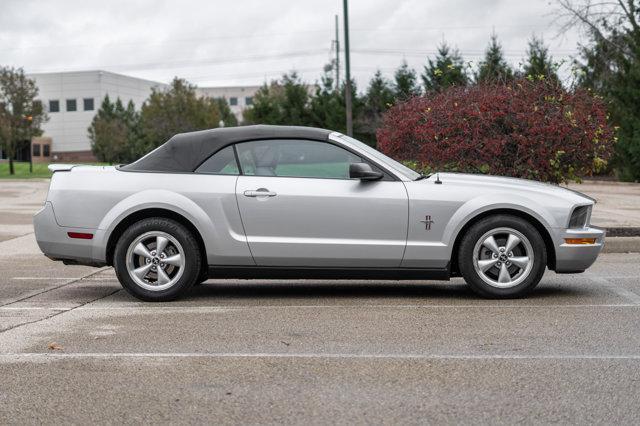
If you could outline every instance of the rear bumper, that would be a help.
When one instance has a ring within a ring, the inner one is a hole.
[[[556,266],[555,271],[559,273],[571,273],[582,272],[588,268],[593,264],[604,247],[605,237],[605,230],[595,227],[576,230],[565,230],[559,233],[556,243]],[[595,244],[566,244],[565,238],[596,238]]]
[[[36,241],[40,249],[45,255],[53,260],[58,260],[70,263],[94,266],[103,266],[105,263],[103,252],[100,242],[103,240],[103,232],[99,230],[80,228],[72,228],[59,226],[56,220],[52,202],[46,202],[42,209],[34,215],[34,228]],[[70,238],[68,232],[92,233],[94,237],[91,240]]]

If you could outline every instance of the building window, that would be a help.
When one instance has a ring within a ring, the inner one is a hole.
[[[32,156],[35,157],[40,157],[40,144],[33,144],[33,152]]]
[[[48,144],[44,144],[43,147],[43,156],[45,157],[49,157],[50,155],[50,145]]]
[[[84,98],[83,101],[83,107],[84,111],[93,111],[94,109],[94,98]]]
[[[237,106],[238,104],[238,98],[236,97],[230,97],[229,102],[230,105],[233,106]]]
[[[247,96],[246,98],[245,96],[245,103],[248,107],[249,106],[253,105],[253,100],[251,96]]]
[[[66,102],[66,111],[68,112],[72,112],[77,111],[77,103],[76,99],[67,99]]]
[[[51,113],[55,113],[60,111],[60,107],[59,102],[58,100],[49,100],[49,112]]]

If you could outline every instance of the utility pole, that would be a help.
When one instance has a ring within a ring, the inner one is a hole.
[[[337,14],[335,16],[335,50],[336,48],[335,57],[335,83],[336,91],[340,90],[339,80],[340,76],[340,55],[339,32],[339,18]]]
[[[346,122],[346,130],[348,136],[353,136],[352,98],[351,87],[350,64],[349,29],[348,24],[348,0],[343,0],[344,27],[345,55],[345,76],[346,80],[345,89]]]

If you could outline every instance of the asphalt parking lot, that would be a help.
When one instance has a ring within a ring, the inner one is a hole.
[[[121,290],[112,269],[65,266],[41,256],[30,229],[30,216],[43,199],[47,184],[0,182],[0,424],[118,422],[230,423],[553,423],[639,423],[640,411],[640,254],[604,254],[586,274],[569,276],[547,273],[534,295],[524,300],[492,301],[477,298],[461,282],[281,281],[212,280],[194,289],[187,299],[165,304],[142,304]]]

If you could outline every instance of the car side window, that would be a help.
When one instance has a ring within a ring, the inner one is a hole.
[[[362,162],[361,158],[342,148],[326,142],[305,140],[264,140],[240,143],[236,145],[237,151],[243,174],[257,176],[300,177],[338,179],[349,179],[349,165],[353,163]]]
[[[236,159],[235,154],[233,150],[233,146],[229,146],[219,151],[210,157],[196,169],[196,173],[207,174],[236,175],[240,174]]]

